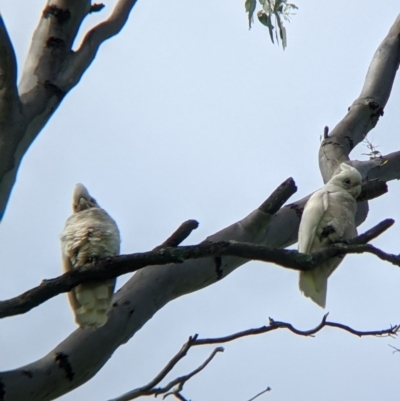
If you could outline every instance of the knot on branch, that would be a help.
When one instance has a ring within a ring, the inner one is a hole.
[[[60,8],[55,5],[51,5],[47,7],[46,7],[43,12],[43,17],[45,18],[49,18],[50,16],[54,16],[59,24],[61,25],[68,21],[71,17],[71,13],[68,9],[64,10]]]
[[[50,37],[46,42],[46,46],[50,48],[52,48],[61,49],[65,47],[65,43],[62,39],[54,37]]]
[[[384,115],[384,110],[382,106],[377,102],[373,100],[369,100],[367,103],[369,108],[373,111],[373,112],[372,116],[376,117],[380,118],[379,117]]]
[[[43,84],[44,88],[53,92],[54,95],[61,99],[65,96],[66,92],[64,91],[56,85],[51,82],[52,81],[46,80]]]

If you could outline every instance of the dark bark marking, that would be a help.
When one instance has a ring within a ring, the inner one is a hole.
[[[299,218],[301,219],[303,212],[303,208],[298,206],[298,205],[294,203],[295,204],[292,204],[288,205],[289,208],[293,210],[294,210],[294,211]]]
[[[349,136],[346,136],[345,138],[348,142],[350,149],[351,151],[354,147],[354,143],[353,139]]]
[[[61,49],[65,47],[65,43],[62,39],[54,37],[49,37],[46,42],[46,46],[50,48],[52,48]]]
[[[2,380],[2,378],[0,378],[0,401],[4,401],[5,399],[5,385]]]
[[[72,381],[75,374],[70,363],[67,355],[61,352],[57,353],[56,352],[55,360],[59,367],[65,371],[67,379],[71,381]]]
[[[54,16],[59,24],[61,25],[68,21],[71,17],[71,14],[69,10],[63,10],[58,7],[55,5],[51,5],[47,7],[46,7],[43,12],[43,17],[48,19],[50,15]]]
[[[53,92],[57,97],[61,99],[65,96],[66,92],[61,89],[56,85],[52,83],[48,80],[46,80],[43,85],[46,90],[49,90]]]
[[[29,377],[27,378],[32,378],[33,376],[32,372],[27,370],[22,370],[21,373],[22,371],[22,375]]]
[[[223,275],[222,260],[223,259],[219,256],[218,256],[214,258],[216,270],[217,277],[217,281],[221,279],[222,279]]]
[[[375,101],[371,101],[367,103],[369,107],[374,113],[372,115],[377,117],[382,116],[384,115],[384,111],[383,107],[377,102]]]

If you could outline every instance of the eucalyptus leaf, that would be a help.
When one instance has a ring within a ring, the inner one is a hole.
[[[253,20],[253,15],[256,8],[256,0],[246,0],[245,3],[245,9],[248,14],[249,28],[250,30],[251,28]]]

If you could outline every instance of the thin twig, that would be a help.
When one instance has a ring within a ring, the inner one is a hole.
[[[256,395],[247,401],[253,401],[257,398],[263,394],[267,392],[270,392],[271,390],[270,386],[269,388],[268,386],[266,389]]]
[[[356,330],[346,325],[339,323],[326,321],[328,314],[325,314],[322,319],[321,323],[316,326],[315,328],[307,330],[299,330],[289,323],[276,321],[269,317],[269,326],[262,326],[258,328],[249,329],[229,335],[223,337],[215,338],[196,339],[193,346],[209,344],[219,344],[229,342],[243,337],[262,334],[279,329],[286,329],[297,335],[306,337],[313,336],[325,327],[332,327],[340,329],[360,337],[366,336],[387,337],[392,337],[397,335],[400,329],[400,325],[391,326],[390,328],[382,330],[366,331],[362,331]]]
[[[209,364],[216,354],[220,352],[224,352],[224,348],[220,347],[216,347],[212,352],[208,358],[197,368],[187,375],[181,376],[173,380],[164,387],[154,389],[154,394],[163,394],[167,392],[175,386],[178,386],[180,392],[182,390],[185,383],[187,381],[202,370]]]
[[[156,388],[155,386],[160,383],[179,361],[185,356],[191,347],[204,345],[219,344],[236,340],[240,338],[255,335],[264,334],[279,329],[286,329],[299,336],[312,337],[325,327],[331,327],[340,329],[357,336],[362,337],[366,336],[385,337],[393,337],[397,335],[400,330],[400,325],[391,326],[390,328],[381,330],[362,331],[354,329],[349,326],[340,323],[327,321],[328,313],[323,316],[321,321],[315,328],[307,330],[300,330],[294,327],[291,323],[276,321],[269,317],[269,325],[256,328],[249,329],[226,336],[217,338],[209,338],[199,339],[197,334],[191,336],[178,353],[171,359],[160,373],[150,382],[146,385],[131,391],[109,401],[128,401],[142,396],[161,395],[165,398],[172,395],[181,400],[185,400],[181,392],[185,383],[205,368],[218,352],[225,351],[222,347],[215,348],[207,359],[199,367],[188,374],[178,377],[171,381],[165,386]],[[247,401],[254,400],[261,395],[272,390],[269,386],[268,388]],[[396,352],[397,348],[393,347]]]
[[[389,348],[390,347],[394,349],[393,354],[398,353],[396,352],[400,352],[400,349],[389,344]]]
[[[207,359],[197,368],[187,375],[181,376],[173,380],[163,387],[155,387],[172,369],[183,357],[185,357],[188,351],[195,343],[197,336],[196,334],[186,342],[178,353],[174,356],[157,376],[150,382],[146,385],[139,388],[135,389],[109,401],[128,401],[142,396],[159,395],[164,395],[164,398],[170,395],[174,395],[179,394],[186,382],[206,367],[218,352],[222,352],[225,350],[221,347],[215,348]],[[171,392],[169,391],[177,385],[177,389]]]

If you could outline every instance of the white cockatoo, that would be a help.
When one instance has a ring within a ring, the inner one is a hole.
[[[305,205],[298,233],[298,251],[304,253],[311,253],[319,250],[337,241],[354,238],[357,234],[355,223],[355,214],[357,209],[356,198],[360,194],[362,177],[356,168],[341,162],[339,173],[335,175],[320,189],[313,194]],[[327,285],[328,278],[340,263],[343,257],[336,257],[328,260],[312,271],[300,272],[299,287],[305,296],[310,298],[320,306],[324,308],[326,303]]]
[[[87,189],[81,184],[77,184],[73,194],[72,215],[67,219],[61,238],[63,271],[66,272],[102,258],[118,255],[120,247],[120,236],[118,228],[114,220],[98,204],[95,199],[91,197]],[[113,295],[116,279],[111,279],[98,282],[80,284],[68,293],[70,303],[74,313],[77,324],[82,327],[99,327],[105,324],[107,320],[107,315]]]

